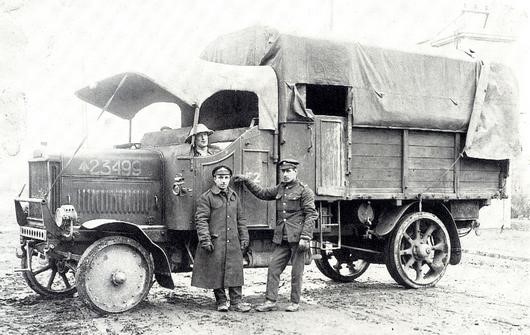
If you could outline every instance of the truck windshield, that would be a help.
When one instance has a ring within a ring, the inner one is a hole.
[[[170,103],[156,103],[146,107],[136,114],[132,122],[132,142],[140,142],[144,134],[146,133],[180,128],[182,123],[181,111],[177,104]]]

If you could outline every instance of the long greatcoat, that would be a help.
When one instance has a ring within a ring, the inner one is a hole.
[[[221,193],[219,188],[215,185],[199,197],[195,218],[195,221],[199,242],[195,255],[192,277],[192,286],[211,289],[242,286],[244,282],[243,275],[243,259],[240,241],[249,240],[248,231],[239,198],[232,189],[228,188],[226,194]],[[211,241],[215,250],[211,253],[201,248],[201,243]]]

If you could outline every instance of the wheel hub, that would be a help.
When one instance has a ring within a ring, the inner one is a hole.
[[[79,262],[76,275],[79,295],[83,301],[98,312],[107,313],[118,313],[131,309],[143,300],[149,291],[153,273],[154,265],[150,255],[137,241],[121,236],[110,236],[96,241],[84,252]]]
[[[126,275],[124,272],[118,271],[116,271],[112,273],[111,278],[113,285],[118,286],[124,283],[127,279]]]
[[[427,244],[423,243],[419,243],[413,247],[414,254],[417,259],[425,259],[430,256],[432,251],[431,247]]]

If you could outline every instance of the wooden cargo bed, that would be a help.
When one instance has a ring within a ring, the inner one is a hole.
[[[308,147],[307,153],[303,156],[301,178],[314,188],[317,197],[337,197],[349,199],[367,198],[376,199],[412,199],[421,194],[427,198],[442,199],[487,199],[502,196],[507,171],[507,161],[500,161],[475,159],[463,156],[459,158],[465,142],[465,134],[457,132],[447,132],[432,130],[414,130],[360,127],[353,127],[350,135],[346,133],[347,125],[346,118],[334,116],[316,116],[313,130],[305,131],[311,124],[289,123],[283,125],[283,139],[291,144],[298,142],[294,147],[305,147],[309,140],[304,136],[310,136],[314,144],[314,152]],[[351,146],[348,145],[348,136],[351,136]],[[314,167],[314,172],[310,171],[308,167]],[[286,156],[292,153],[284,152]]]

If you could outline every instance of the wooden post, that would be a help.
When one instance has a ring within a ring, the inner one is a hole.
[[[346,134],[347,141],[346,148],[347,146],[346,165],[346,175],[351,175],[352,155],[352,141],[353,133],[352,135],[353,127],[353,97],[352,88],[348,86],[348,90],[346,100],[347,125]]]
[[[407,193],[408,186],[409,164],[409,157],[408,134],[408,130],[404,129],[406,130],[403,130],[402,143],[402,191],[404,195]]]
[[[457,197],[458,197],[459,193],[459,180],[461,168],[461,160],[459,160],[454,166],[453,171],[454,169],[454,191]],[[461,149],[461,134],[456,132],[455,137],[455,148],[454,146],[455,153],[454,158],[455,156],[455,160],[457,160],[459,156]]]

